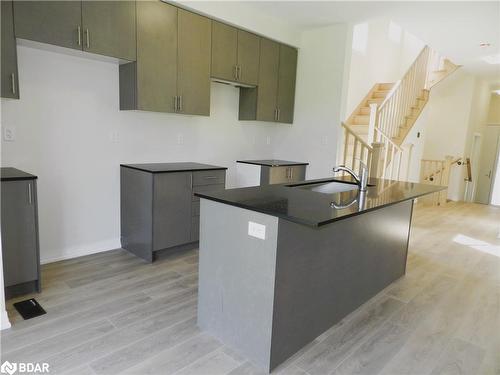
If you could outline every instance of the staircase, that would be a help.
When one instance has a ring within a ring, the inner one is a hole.
[[[344,140],[342,158],[343,164],[357,171],[361,160],[370,167],[370,176],[396,180],[401,180],[401,165],[404,159],[409,159],[402,147],[404,141],[429,99],[430,92],[433,87],[455,71],[459,67],[430,48],[425,46],[402,78],[397,83],[376,83],[342,126],[344,130]]]

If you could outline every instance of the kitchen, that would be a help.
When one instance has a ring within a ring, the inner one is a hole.
[[[89,292],[94,285],[104,292],[117,291],[117,298],[130,301],[131,315],[111,318],[112,325],[127,327],[134,317],[141,318],[141,306],[160,306],[154,296],[165,298],[172,315],[147,310],[144,316],[164,319],[159,331],[176,315],[192,318],[199,246],[201,260],[204,256],[203,220],[205,199],[231,193],[233,188],[274,189],[267,184],[291,184],[317,179],[331,181],[338,148],[339,130],[330,124],[342,115],[342,97],[345,86],[345,52],[347,27],[338,24],[303,34],[272,16],[259,14],[244,4],[230,3],[223,9],[217,3],[113,2],[2,2],[2,18],[11,13],[16,69],[2,80],[9,95],[20,99],[2,100],[2,167],[14,167],[31,176],[21,175],[34,210],[34,246],[36,278],[16,289],[6,284],[7,298],[19,294],[36,298],[41,287],[40,303],[48,313],[32,319],[42,328],[37,336],[33,330],[24,339],[50,340],[42,326],[65,324],[56,319],[65,311],[80,314],[73,303],[103,302]],[[371,181],[366,201],[353,190],[324,193],[294,189],[347,208],[328,206],[318,210],[330,216],[372,203],[373,193],[386,183]],[[381,212],[389,204],[399,204],[440,189],[402,183],[391,188],[396,197],[392,203],[381,203]],[[12,358],[22,359],[22,329],[29,326],[29,320],[15,320],[10,332],[5,333],[7,354],[15,353]],[[59,358],[49,344],[38,354],[26,354],[26,358],[49,359],[55,372],[80,368],[70,364],[71,353]],[[109,369],[90,348],[79,362],[90,372],[119,373],[118,354]],[[255,358],[217,336],[202,334],[203,342],[214,346],[213,336],[248,360]],[[73,271],[90,270],[101,254],[102,259],[117,260],[117,264],[100,265],[88,275],[70,275]],[[325,331],[357,306],[353,306],[321,328]],[[125,295],[129,271],[137,283]],[[145,273],[161,284],[144,287]],[[313,339],[313,335],[285,355],[282,361]],[[129,360],[127,364],[134,372],[146,366]],[[252,361],[268,372],[278,364],[269,365]],[[114,329],[102,322],[103,337]],[[147,369],[155,373],[164,359]],[[107,342],[103,355],[114,353]],[[405,274],[399,270],[390,282]],[[405,240],[398,251],[407,252]],[[358,189],[351,179],[345,185]],[[3,255],[4,268],[11,259]],[[408,239],[408,224],[402,233]],[[174,372],[176,358],[170,357]],[[389,284],[378,285],[377,292]],[[225,234],[213,232],[220,239]]]

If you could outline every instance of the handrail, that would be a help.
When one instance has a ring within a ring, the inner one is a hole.
[[[356,138],[358,142],[359,142],[364,146],[370,150],[372,149],[372,146],[370,145],[366,142],[354,132],[354,130],[350,126],[343,122],[341,122],[341,124],[352,136]]]
[[[391,138],[380,129],[376,129],[376,133],[377,131],[387,142],[391,144],[391,146],[395,147],[397,150],[402,152],[402,148],[393,141],[392,140]]]
[[[429,49],[428,45],[425,45],[419,53],[413,62],[404,74],[402,79],[398,80],[387,96],[379,107],[378,109],[379,111],[383,108],[385,104],[393,95],[393,94],[400,85],[402,81],[404,81],[406,77],[410,75],[414,67],[417,63],[424,52],[428,49]]]

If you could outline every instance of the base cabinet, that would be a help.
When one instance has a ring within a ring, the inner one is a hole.
[[[36,180],[31,178],[24,180],[10,180],[1,182],[1,216],[2,250],[5,292],[6,298],[10,298],[20,295],[40,291],[40,264],[38,234],[37,205]]]
[[[121,239],[122,247],[149,262],[153,261],[157,252],[164,250],[173,250],[187,248],[196,246],[199,236],[199,229],[200,201],[193,193],[204,191],[224,190],[225,186],[225,169],[215,170],[167,172],[152,172],[121,166]]]

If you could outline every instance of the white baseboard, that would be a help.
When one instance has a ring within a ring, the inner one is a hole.
[[[11,326],[6,310],[3,310],[0,314],[0,330],[4,330],[10,328]]]
[[[103,241],[89,245],[83,246],[74,247],[61,250],[60,253],[63,255],[50,257],[41,257],[41,264],[45,264],[79,257],[93,254],[107,251],[119,248],[121,248],[121,244],[119,239],[113,239],[111,240]]]

